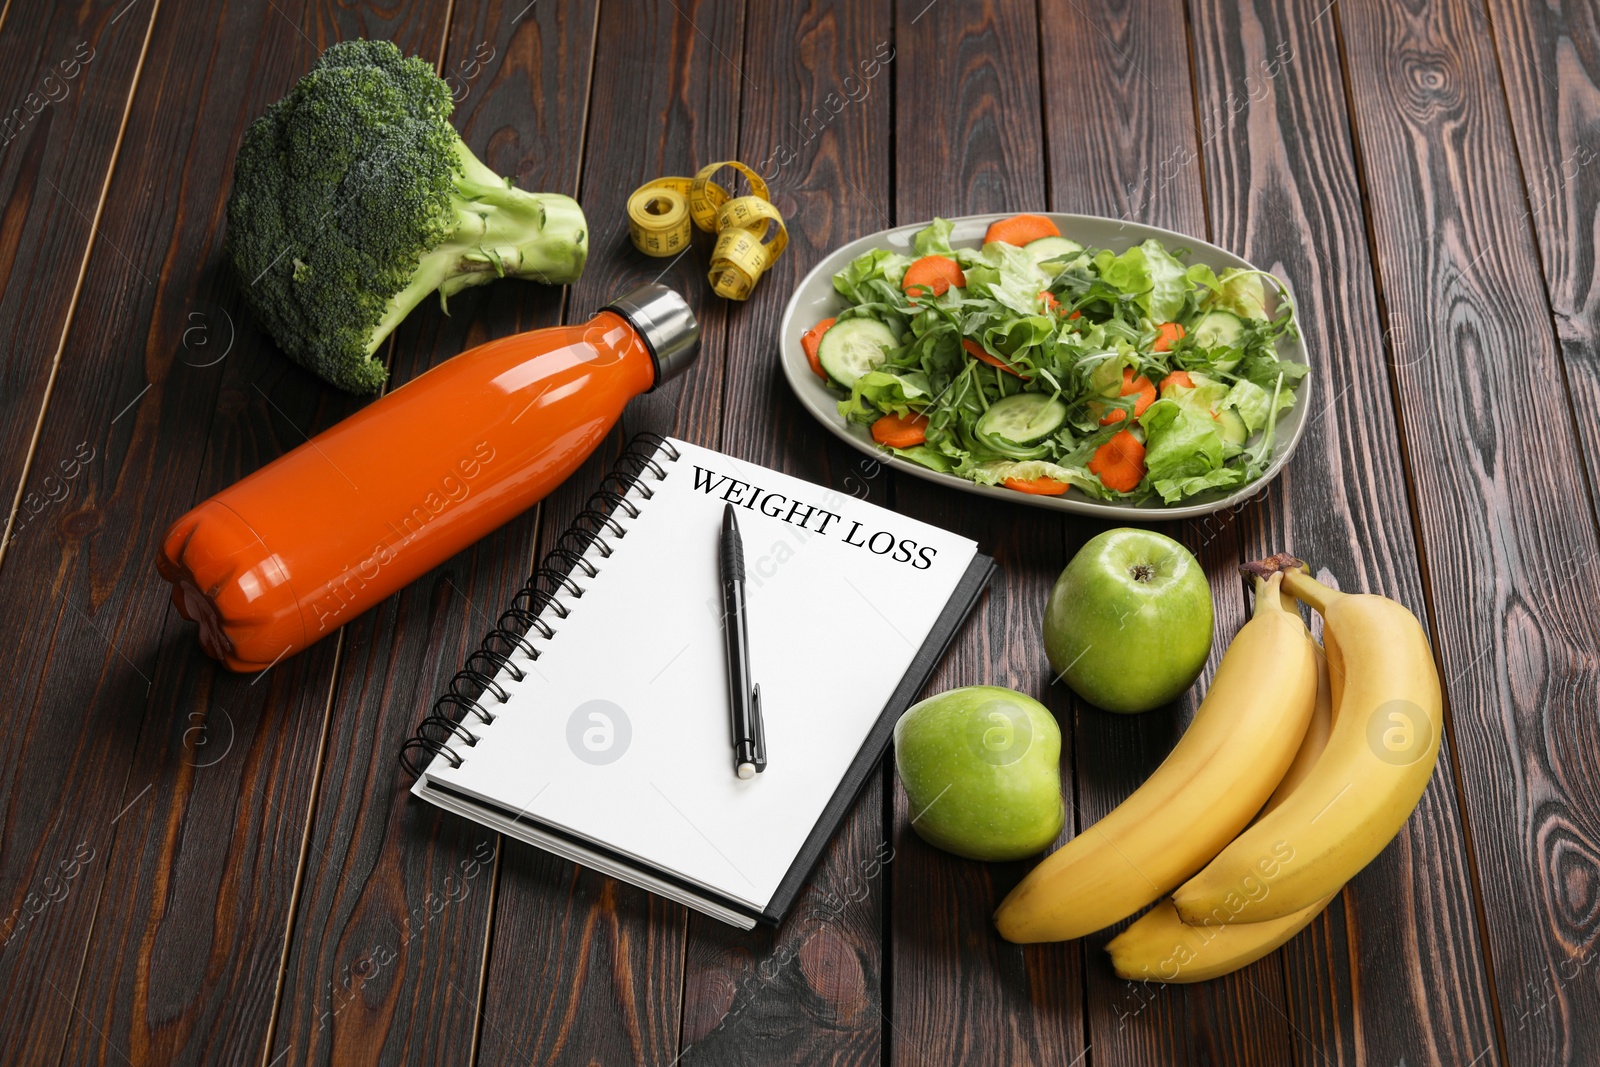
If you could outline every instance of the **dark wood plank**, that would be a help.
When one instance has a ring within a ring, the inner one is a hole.
[[[981,864],[934,850],[914,835],[904,791],[896,779],[893,788],[895,859],[891,911],[891,1059],[896,1063],[1074,1063],[1085,1049],[1079,944],[1015,947],[998,938],[989,919],[993,909],[1030,864]],[[895,222],[902,223],[988,211],[1037,209],[1045,203],[1037,12],[1032,2],[930,5],[914,0],[896,5]],[[896,509],[971,537],[998,560],[1002,570],[930,686],[930,692],[981,682],[1009,686],[1042,699],[1063,723],[1062,776],[1070,791],[1074,743],[1064,691],[1050,688],[1037,633],[1046,597],[1062,561],[1063,521],[1052,513],[1018,506],[972,506],[969,498],[903,476],[892,484]]]
[[[127,140],[100,223],[104,250],[91,264],[40,442],[44,455],[67,455],[86,440],[97,458],[79,474],[79,491],[42,538],[20,541],[0,580],[12,602],[36,605],[27,618],[13,617],[3,641],[26,682],[13,726],[15,758],[5,769],[5,885],[37,886],[81,846],[96,856],[5,958],[3,982],[21,1006],[6,1018],[6,1047],[24,1061],[55,1059],[66,1040],[71,1060],[198,1062],[259,1055],[270,1018],[336,646],[327,642],[255,684],[225,675],[197,652],[193,634],[168,608],[166,587],[151,566],[156,538],[188,506],[354,407],[285,362],[244,320],[234,283],[220,266],[221,219],[241,125],[287,88],[313,58],[310,45],[283,13],[244,4],[206,8],[178,4],[157,21],[145,67],[152,90],[135,97]],[[252,41],[251,63],[225,62],[229,42]],[[118,338],[134,338],[139,359],[121,359]],[[214,347],[198,350],[197,325],[210,332]],[[150,197],[151,189],[183,189],[184,197]],[[232,339],[226,358],[211,356]]]
[[[651,259],[632,250],[627,233],[625,199],[636,186],[661,175],[689,175],[706,162],[736,158],[740,98],[749,87],[740,71],[744,30],[743,4],[730,1],[668,4],[605,3],[599,22],[580,197],[592,225],[590,267],[571,292],[570,315],[584,320],[612,297],[643,281],[658,280],[686,293],[704,329],[699,363],[682,377],[630,405],[610,443],[544,503],[540,520],[540,544],[549,545],[577,512],[629,435],[644,428],[718,446],[727,319],[725,304],[711,295],[705,277],[709,241],[703,237],[677,262]],[[678,1054],[687,910],[677,905],[529,847],[508,842],[502,862],[483,1010],[481,1062],[671,1062]]]
[[[493,832],[412,799],[394,755],[531,570],[539,513],[535,508],[346,627],[342,665],[333,698],[325,759],[271,1057],[285,1062],[384,1063],[465,1063],[479,1025],[480,976],[488,943],[501,838]],[[517,175],[523,188],[577,193],[596,5],[529,5],[519,2],[458,6],[442,68],[457,93],[456,125],[473,151],[500,173]],[[397,334],[391,375],[397,384],[473,345],[517,331],[553,325],[561,319],[564,289],[507,281],[453,297],[448,318],[430,301]]]
[[[1140,0],[1108,5],[1063,7],[1044,19],[1044,78],[1053,208],[1124,218],[1208,238],[1199,150],[1218,118],[1196,107],[1188,62],[1189,42],[1181,2]],[[1288,1058],[1291,1044],[1280,961],[1270,957],[1244,972],[1211,983],[1165,988],[1117,979],[1102,949],[1122,924],[1084,939],[1090,1034],[1097,1063],[1202,1062],[1279,1063]],[[1199,558],[1211,582],[1217,634],[1211,657],[1194,689],[1171,708],[1131,717],[1107,714],[1074,699],[1078,830],[1106,815],[1159,765],[1190,721],[1229,640],[1246,619],[1246,607],[1235,569],[1241,556],[1232,514],[1157,527],[1187,546]],[[1070,523],[1068,557],[1086,540],[1111,524]]]
[[[1597,701],[1597,617],[1586,607],[1600,597],[1595,520],[1586,502],[1581,445],[1566,417],[1545,419],[1530,433],[1526,413],[1563,393],[1564,380],[1488,22],[1476,6],[1354,3],[1338,7],[1382,303],[1401,332],[1393,337],[1394,374],[1436,649],[1447,689],[1447,723],[1461,780],[1498,1008],[1502,1058],[1518,1063],[1583,1062],[1600,1043],[1600,987],[1580,977],[1595,940],[1591,887],[1600,876],[1596,781],[1600,755],[1590,720],[1574,711]],[[1442,1059],[1469,1061],[1481,1051],[1452,1034]]]
[[[747,304],[730,308],[721,439],[730,454],[827,485],[846,496],[870,493],[877,464],[832,445],[795,398],[774,357],[773,338],[788,295],[815,263],[839,244],[884,226],[880,213],[888,202],[890,90],[893,60],[888,3],[786,2],[750,6],[743,65],[760,86],[743,94],[738,152],[770,180],[773,202],[785,215],[792,243]],[[683,1007],[682,1063],[849,1064],[878,1062],[883,1043],[882,950],[885,873],[894,856],[884,828],[881,774],[868,783],[782,928],[745,933],[694,913],[690,916]]]
[[[1600,208],[1600,143],[1595,120],[1600,113],[1600,59],[1594,44],[1600,37],[1600,11],[1594,4],[1534,5],[1518,0],[1492,0],[1487,4],[1527,195],[1526,211],[1536,237],[1592,500],[1600,501],[1600,339],[1594,330],[1599,294],[1593,285],[1597,246],[1592,222]]]
[[[1401,457],[1392,446],[1397,432],[1361,203],[1349,133],[1334,21],[1321,1],[1194,5],[1194,52],[1202,115],[1215,117],[1201,144],[1216,242],[1257,263],[1268,264],[1292,282],[1313,368],[1310,427],[1283,479],[1237,519],[1245,559],[1288,549],[1309,560],[1335,585],[1392,595],[1427,620]],[[1474,905],[1453,765],[1447,754],[1401,840],[1351,883],[1339,901],[1283,951],[1298,1062],[1467,1062],[1493,1038],[1492,1009]],[[1435,976],[1419,985],[1415,973]]]
[[[0,204],[0,338],[8,357],[0,361],[0,504],[5,510],[8,534],[0,534],[0,561],[9,547],[6,536],[41,535],[64,514],[59,501],[71,495],[70,456],[38,455],[25,485],[23,479],[86,258],[95,242],[93,224],[115,156],[128,100],[135,86],[155,6],[132,8],[113,21],[116,11],[85,5],[27,4],[11,4],[0,27],[7,44],[7,59],[0,70]],[[100,253],[115,257],[118,251],[102,243]]]

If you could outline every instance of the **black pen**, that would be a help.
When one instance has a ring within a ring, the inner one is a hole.
[[[723,598],[723,628],[727,661],[732,741],[736,773],[739,778],[748,780],[767,766],[759,686],[752,683],[750,677],[745,588],[745,566],[742,539],[732,503],[725,505],[720,542],[721,577]]]

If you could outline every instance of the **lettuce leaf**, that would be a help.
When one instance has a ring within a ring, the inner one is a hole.
[[[1291,388],[1310,371],[1308,365],[1281,359],[1270,349],[1262,349],[1247,354],[1234,369],[1233,373],[1265,389],[1274,388],[1281,374],[1285,388]]]
[[[917,256],[937,255],[952,256],[953,250],[950,244],[950,237],[953,227],[949,221],[936,217],[925,228],[918,232],[914,239],[914,246]]]
[[[911,260],[907,257],[886,249],[873,249],[851,261],[848,267],[833,276],[833,287],[852,304],[867,304],[896,299],[902,278]],[[888,288],[887,292],[873,283],[880,283]]]
[[[974,467],[969,474],[979,484],[998,485],[1008,478],[1027,480],[1045,477],[1064,482],[1098,498],[1105,499],[1115,494],[1105,488],[1097,477],[1083,469],[1063,466],[1049,461],[1048,460],[989,460]]]
[[[1169,389],[1167,398],[1197,414],[1202,414],[1208,416],[1225,403],[1230,390],[1227,384],[1210,377],[1201,372],[1189,372],[1194,385],[1191,389],[1175,385]]]
[[[966,269],[968,294],[992,299],[1016,314],[1027,316],[1036,314],[1039,309],[1039,292],[1045,288],[1045,281],[1032,256],[1015,246],[999,242],[991,242],[983,247],[981,261]]]
[[[895,455],[942,473],[949,473],[955,469],[958,461],[955,457],[950,457],[926,444],[922,444],[909,448],[891,448]]]
[[[1244,468],[1227,466],[1215,469],[1204,474],[1185,478],[1152,479],[1151,485],[1167,504],[1174,503],[1184,498],[1214,488],[1229,487],[1244,483],[1250,476]]]
[[[926,375],[918,371],[912,371],[897,375],[879,369],[862,374],[853,384],[850,398],[838,402],[839,414],[852,422],[872,422],[885,413],[892,413],[903,417],[914,409],[920,410],[932,395]]]
[[[1094,261],[1104,281],[1133,298],[1153,322],[1167,322],[1177,318],[1184,306],[1190,287],[1190,279],[1183,265],[1166,251],[1156,239],[1148,240],[1114,257],[1108,252],[1101,252]]]
[[[1179,487],[1195,478],[1209,475],[1223,467],[1224,445],[1214,419],[1170,399],[1154,402],[1139,419],[1146,435],[1146,456],[1147,476],[1166,502],[1172,503],[1182,491]]]
[[[1209,291],[1202,305],[1203,310],[1227,310],[1245,319],[1268,320],[1269,316],[1266,309],[1266,294],[1263,278],[1272,276],[1265,272],[1231,267],[1225,269],[1219,278],[1209,266],[1197,263],[1186,271],[1188,281]],[[1273,277],[1274,287],[1279,285]]]
[[[1240,379],[1235,383],[1221,403],[1234,407],[1243,419],[1249,432],[1253,434],[1267,425],[1271,411],[1272,396],[1267,390],[1247,379]],[[1278,391],[1277,409],[1281,410],[1293,406],[1295,399],[1292,389],[1285,388]]]

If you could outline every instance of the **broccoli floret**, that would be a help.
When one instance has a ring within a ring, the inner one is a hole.
[[[388,374],[373,354],[398,323],[431,292],[438,291],[442,303],[459,290],[509,275],[564,285],[580,275],[587,253],[587,226],[579,205],[567,196],[520,191],[475,158],[451,125],[452,93],[427,62],[403,55],[391,42],[356,40],[332,45],[290,92],[247,129],[237,156],[225,245],[253,312],[289,357],[328,381],[353,393],[376,393]]]

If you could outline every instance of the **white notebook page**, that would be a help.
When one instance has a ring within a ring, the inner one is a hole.
[[[614,550],[607,559],[595,545],[584,555],[600,573],[572,572],[584,595],[559,595],[571,614],[544,611],[555,637],[532,636],[540,658],[513,657],[521,683],[504,670],[497,680],[511,696],[503,705],[488,692],[480,700],[496,719],[485,726],[469,715],[464,725],[482,740],[460,751],[462,766],[435,757],[418,788],[433,780],[637,859],[760,910],[770,899],[977,551],[974,542],[838,492],[673,439],[679,460],[655,454],[667,478],[643,475],[652,499],[629,492],[640,514],[615,513],[626,535],[603,534]],[[734,775],[720,611],[719,534],[725,500],[735,502],[745,548],[751,670],[761,689],[768,761],[766,771],[745,782]]]

